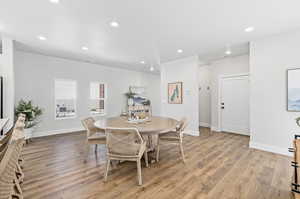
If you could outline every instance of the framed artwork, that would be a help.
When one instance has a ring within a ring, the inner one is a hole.
[[[288,69],[287,72],[287,111],[296,112],[300,112],[300,68],[296,68],[294,69]]]
[[[173,83],[168,83],[168,103],[171,104],[181,104],[183,103],[182,90],[183,90],[182,87],[183,83],[181,82],[175,82]]]

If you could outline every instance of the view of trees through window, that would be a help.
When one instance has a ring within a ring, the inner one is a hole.
[[[90,110],[91,114],[103,114],[105,113],[106,101],[105,103],[106,95],[106,85],[103,83],[96,82],[92,82],[90,85]]]
[[[55,109],[56,107],[55,114],[55,118],[57,119],[72,118],[76,116],[76,99],[77,91],[76,93],[77,88],[76,81],[70,80],[55,80]]]

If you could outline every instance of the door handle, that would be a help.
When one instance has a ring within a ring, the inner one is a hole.
[[[224,105],[223,107],[222,105],[221,109],[225,109]]]

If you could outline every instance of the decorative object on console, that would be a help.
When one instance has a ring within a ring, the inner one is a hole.
[[[151,112],[151,104],[150,100],[146,97],[145,96],[145,88],[143,87],[136,87],[132,86],[130,87],[129,88],[129,92],[124,94],[127,96],[128,100],[128,115],[129,121],[133,121],[136,120],[136,121],[140,120],[144,120],[150,117],[152,113]]]
[[[16,118],[21,113],[26,115],[25,126],[25,131],[24,129],[25,135],[25,139],[30,139],[32,136],[33,131],[35,126],[39,123],[39,116],[43,115],[42,114],[42,109],[37,106],[34,106],[31,101],[20,100],[18,104],[15,109],[15,114]]]
[[[183,102],[182,89],[183,91],[183,83],[181,82],[176,82],[172,83],[168,83],[168,103],[171,104],[182,104]]]
[[[293,69],[288,69],[287,72],[287,110],[290,111],[296,112],[300,112],[300,68],[297,68]]]
[[[294,137],[293,144],[293,148],[289,148],[289,152],[292,152],[294,157],[291,163],[291,166],[294,167],[294,172],[291,185],[291,189],[294,195],[294,198],[296,199],[300,199],[300,171],[299,167],[300,157],[300,135],[295,135]],[[297,125],[300,127],[300,118],[299,116],[296,120]]]
[[[295,138],[293,142],[293,148],[289,148],[289,152],[292,152],[294,155],[293,159],[291,163],[291,166],[294,167],[294,172],[291,185],[291,189],[294,194],[294,198],[296,199],[300,199],[300,188],[299,190],[300,184],[299,186],[300,180],[300,176],[299,172],[300,172],[299,168],[299,164],[298,164],[300,160],[300,137],[299,135],[295,135]]]

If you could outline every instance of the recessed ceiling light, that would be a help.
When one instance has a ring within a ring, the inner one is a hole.
[[[141,64],[145,64],[145,61],[140,61]]]
[[[230,55],[232,53],[231,50],[230,51],[229,49],[225,51],[226,56],[227,55]]]
[[[80,49],[87,51],[88,49],[88,47],[84,46]]]
[[[115,21],[111,21],[113,22],[110,22],[110,26],[115,28],[119,27],[119,23]]]
[[[245,32],[250,32],[254,31],[254,27],[251,26],[244,29]]]
[[[38,39],[44,41],[48,39],[45,37],[40,35],[39,37],[38,35]]]
[[[178,49],[177,52],[178,53],[182,53],[184,51],[182,49]]]
[[[58,4],[60,1],[61,0],[49,0],[51,3]]]
[[[150,71],[154,71],[154,67],[152,65],[150,68]]]

